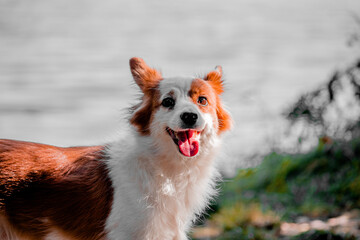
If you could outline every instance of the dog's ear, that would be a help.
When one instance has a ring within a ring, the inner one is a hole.
[[[145,93],[149,90],[154,88],[157,87],[157,86],[159,82],[162,78],[161,74],[156,70],[148,66],[143,59],[135,57],[134,57],[129,60],[131,72],[135,81],[142,91]]]
[[[221,66],[216,66],[214,71],[209,72],[204,78],[205,81],[208,81],[218,95],[221,95],[223,92],[224,91],[223,86],[223,82],[222,77],[223,73],[222,68]]]
[[[217,95],[217,106],[216,111],[218,119],[218,129],[219,133],[221,133],[228,130],[232,127],[232,121],[231,116],[224,108],[221,102],[220,96],[224,91],[223,81],[222,77],[223,73],[222,68],[221,66],[216,66],[215,70],[208,73],[204,78],[204,80],[208,82],[212,87],[216,93]]]

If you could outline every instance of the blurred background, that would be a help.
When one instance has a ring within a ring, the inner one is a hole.
[[[342,119],[340,126],[316,120],[309,109],[299,112],[300,107],[315,106],[319,118],[327,119],[330,111],[336,117],[345,115],[347,120],[358,120],[358,102],[354,101],[351,109],[340,99],[335,108],[342,110],[341,114],[332,109],[324,115],[318,107],[330,101],[318,99],[322,92],[326,100],[331,94],[325,90],[331,88],[328,84],[334,77],[351,80],[346,71],[355,66],[360,54],[359,34],[360,30],[360,0],[312,0],[292,1],[282,0],[268,1],[264,0],[192,1],[138,0],[134,1],[56,0],[0,0],[0,137],[38,142],[62,146],[98,144],[110,141],[123,131],[128,106],[136,102],[139,91],[133,83],[127,61],[134,56],[142,57],[149,65],[158,69],[166,76],[203,74],[211,70],[217,65],[221,65],[225,73],[226,90],[223,99],[233,115],[235,126],[232,132],[227,134],[221,159],[224,163],[222,171],[228,177],[238,174],[238,168],[254,167],[262,162],[265,155],[273,151],[280,153],[287,152],[307,153],[318,145],[320,136],[325,145],[341,135],[342,140],[352,140]],[[337,89],[346,90],[349,84],[340,82]],[[296,121],[302,113],[307,114],[307,120]],[[343,96],[352,96],[352,92],[341,91]],[[248,235],[249,239],[255,239],[256,234]],[[278,214],[279,220],[285,215]],[[199,237],[208,238],[206,234]]]

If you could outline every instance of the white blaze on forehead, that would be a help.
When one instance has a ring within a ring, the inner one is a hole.
[[[159,88],[161,96],[162,97],[167,94],[171,92],[172,92],[177,96],[188,96],[188,93],[191,87],[191,85],[194,79],[193,77],[175,77],[171,78],[164,78],[160,83]]]

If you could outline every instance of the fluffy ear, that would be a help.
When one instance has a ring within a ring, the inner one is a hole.
[[[220,66],[216,66],[215,70],[210,72],[205,76],[204,80],[208,81],[213,88],[216,92],[218,95],[222,94],[224,90],[223,91],[223,86],[222,73],[223,75],[222,67]]]
[[[148,66],[143,59],[135,57],[131,58],[129,62],[130,66],[131,72],[135,81],[140,88],[144,93],[151,89],[156,87],[162,78],[161,74],[156,70]]]
[[[217,94],[217,107],[216,111],[218,119],[218,127],[219,133],[221,133],[231,129],[232,125],[232,121],[231,116],[224,108],[221,102],[221,100],[219,96],[224,92],[223,79],[222,80],[223,71],[221,66],[216,66],[214,71],[209,72],[205,77],[204,80],[208,82],[212,87]]]

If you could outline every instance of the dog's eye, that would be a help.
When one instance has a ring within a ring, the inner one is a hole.
[[[198,99],[198,104],[204,106],[208,105],[208,102],[206,97],[200,96]]]
[[[175,106],[175,100],[173,98],[169,97],[167,98],[166,98],[162,101],[161,105],[164,107],[169,108],[171,108]]]

